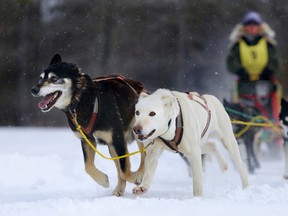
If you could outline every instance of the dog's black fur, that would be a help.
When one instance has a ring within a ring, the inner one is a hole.
[[[279,119],[281,126],[283,141],[283,145],[285,161],[285,169],[283,177],[288,180],[288,101],[286,101],[283,97],[281,100],[281,109],[279,115]]]
[[[259,168],[260,166],[259,162],[256,157],[254,148],[253,143],[255,135],[259,130],[259,127],[253,127],[253,125],[250,129],[239,138],[237,138],[238,142],[242,138],[245,146],[247,157],[247,161],[248,169],[249,173],[254,173],[255,169],[255,168]],[[244,107],[237,103],[231,103],[227,101],[224,99],[223,103],[225,108],[229,108],[244,114],[252,116],[256,116],[260,114],[259,110],[255,107],[247,106]],[[229,115],[231,119],[242,121],[250,121],[242,115],[229,111],[229,109],[225,109]],[[246,125],[234,124],[233,127],[234,133],[236,134],[242,130],[245,126]]]
[[[58,80],[62,79],[63,83],[67,79],[71,80],[71,98],[70,102],[62,111],[66,114],[70,127],[81,140],[85,163],[85,170],[96,182],[105,187],[109,187],[108,177],[96,168],[94,164],[95,151],[87,144],[76,130],[76,126],[71,119],[71,113],[76,114],[78,123],[84,128],[88,127],[93,110],[96,96],[98,99],[98,111],[97,118],[93,127],[92,131],[86,134],[95,147],[97,143],[103,143],[108,145],[111,156],[119,156],[128,153],[127,144],[134,140],[132,129],[134,122],[134,117],[135,105],[138,99],[138,95],[143,91],[143,86],[140,82],[129,79],[120,79],[115,76],[107,77],[99,77],[93,80],[88,75],[81,72],[75,64],[63,62],[60,55],[56,54],[51,61],[48,67],[44,72],[38,84],[31,89],[33,96],[39,96],[40,89],[49,85],[51,81],[48,74],[51,72],[57,76]],[[144,169],[143,165],[144,159],[144,152],[141,156],[141,164],[137,173],[130,172],[130,163],[129,158],[123,158],[118,161],[114,161],[118,172],[118,184],[113,194],[119,196],[123,195],[126,184],[126,180],[137,184],[141,182]]]
[[[284,138],[288,139],[288,130],[283,130],[285,126],[286,127],[288,128],[288,103],[283,97],[281,100],[281,109],[279,115],[279,119],[282,125],[282,132],[286,132],[284,133],[282,133]]]

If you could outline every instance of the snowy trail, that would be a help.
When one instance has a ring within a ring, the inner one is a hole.
[[[273,214],[279,216],[288,214],[288,182],[282,179],[284,164],[283,157],[272,160],[261,161],[262,168],[253,175],[249,175],[250,185],[248,189],[242,190],[238,174],[229,160],[229,168],[227,172],[221,173],[215,161],[208,163],[204,177],[204,195],[201,199],[192,196],[192,181],[188,174],[187,167],[180,157],[174,153],[166,152],[161,156],[152,186],[148,193],[140,197],[134,197],[131,193],[133,185],[128,183],[124,197],[120,198],[111,196],[113,190],[116,185],[116,172],[113,162],[96,157],[96,163],[98,168],[108,174],[110,181],[109,189],[102,188],[92,181],[84,171],[83,158],[80,143],[69,129],[56,128],[0,128],[1,143],[0,152],[0,216],[23,216],[36,216],[93,215],[104,216],[117,215],[176,215],[226,215],[230,214],[234,216],[241,215],[269,215]],[[132,167],[135,171],[139,163],[139,157],[134,155],[131,159]],[[99,147],[100,151],[108,155],[106,147]],[[131,144],[130,150],[136,150],[135,144]]]

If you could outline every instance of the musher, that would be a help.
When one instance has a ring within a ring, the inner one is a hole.
[[[276,47],[275,34],[268,24],[264,22],[261,17],[257,12],[251,11],[245,15],[241,23],[237,24],[230,35],[230,40],[229,53],[227,59],[227,65],[229,72],[230,72],[238,76],[238,80],[235,84],[233,91],[233,103],[243,103],[244,106],[246,101],[254,101],[257,108],[259,108],[263,115],[276,122],[278,121],[278,114],[280,110],[281,90],[281,86],[275,78],[275,75],[278,71],[279,62],[276,53]],[[267,96],[269,99],[269,108],[265,107],[265,109],[259,105],[256,99],[256,87],[260,80],[270,84],[270,90]]]

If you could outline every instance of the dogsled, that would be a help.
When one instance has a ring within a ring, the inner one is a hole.
[[[280,107],[282,92],[282,88],[280,84],[277,80],[272,81],[264,80],[260,80],[243,84],[237,81],[234,83],[233,92],[233,102],[238,103],[243,107],[254,107],[258,112],[260,117],[254,122],[263,123],[270,123],[275,126],[279,125],[279,117]],[[273,153],[282,146],[282,138],[281,133],[279,128],[275,127],[262,127],[262,128],[256,137],[256,144],[265,143],[269,150]]]

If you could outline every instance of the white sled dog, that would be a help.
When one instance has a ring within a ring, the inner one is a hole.
[[[142,183],[133,189],[133,193],[137,195],[146,192],[149,188],[156,170],[158,159],[163,150],[169,148],[184,155],[188,159],[193,179],[193,192],[194,196],[203,196],[203,176],[201,155],[209,153],[215,156],[222,171],[228,168],[227,164],[218,151],[216,147],[215,139],[219,140],[229,152],[234,163],[239,172],[241,179],[243,188],[248,187],[248,179],[244,164],[241,159],[237,142],[234,136],[230,119],[223,106],[217,98],[211,95],[205,95],[201,96],[196,93],[183,93],[175,91],[170,91],[166,89],[159,89],[152,94],[141,93],[140,97],[135,109],[136,121],[133,129],[137,139],[142,142],[146,147],[145,170]]]

